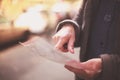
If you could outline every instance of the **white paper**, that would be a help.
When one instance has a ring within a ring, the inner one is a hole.
[[[38,54],[38,55],[50,60],[55,62],[64,64],[68,61],[73,59],[71,58],[66,55],[64,54],[66,53],[63,53],[59,51],[58,51],[55,49],[54,49],[53,45],[52,45],[47,41],[43,38],[39,38],[41,37],[37,38],[34,39],[24,43],[19,43],[28,49],[34,53],[32,54]]]

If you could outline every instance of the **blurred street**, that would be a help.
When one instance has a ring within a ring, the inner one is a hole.
[[[56,63],[48,60],[48,59],[43,58],[37,55],[35,54],[37,53],[30,53],[30,51],[22,46],[18,44],[16,45],[15,45],[1,51],[0,52],[0,80],[74,80],[74,74],[69,71],[66,69],[65,69],[63,64]],[[76,54],[75,54],[71,56],[77,58],[78,56],[77,52]],[[44,44],[43,46],[45,46]],[[47,50],[46,48],[45,50]]]
[[[0,80],[74,80],[74,74],[66,69],[64,68],[64,64],[62,64],[55,62],[49,60],[40,56],[34,52],[32,52],[28,49],[19,44],[19,42],[25,41],[37,35],[38,36],[43,37],[49,42],[51,42],[51,36],[54,34],[57,24],[61,21],[65,19],[72,19],[78,11],[79,7],[81,7],[82,0],[0,0]],[[79,58],[79,49],[75,48],[75,54],[73,54],[67,53],[68,56],[78,60]],[[45,51],[49,54],[50,48],[46,45],[42,45],[43,46],[42,48],[44,49],[38,49],[40,54]],[[53,59],[58,59],[55,55]],[[42,42],[38,44],[41,46],[41,44],[44,41],[40,41]],[[54,52],[50,52],[50,54],[48,55],[50,55]]]

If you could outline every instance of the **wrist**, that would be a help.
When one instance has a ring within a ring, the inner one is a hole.
[[[65,24],[62,28],[69,29],[67,30],[72,30],[73,32],[74,28],[73,25],[69,24]]]
[[[94,78],[96,79],[96,78],[100,77],[100,76],[102,72],[102,59],[100,58],[97,59],[98,64],[97,65],[98,69]]]

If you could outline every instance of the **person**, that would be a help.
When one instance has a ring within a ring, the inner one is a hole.
[[[75,79],[78,80],[120,80],[120,48],[119,50],[120,46],[120,14],[119,16],[120,10],[120,0],[83,0],[82,6],[78,12],[77,16],[72,20],[68,20],[68,19],[65,20],[60,22],[57,26],[56,33],[52,36],[53,40],[55,43],[55,48],[61,51],[65,52],[69,52],[74,53],[74,47],[80,47],[80,61],[71,60],[71,61],[66,62],[65,67],[66,68],[72,72],[75,73]]]

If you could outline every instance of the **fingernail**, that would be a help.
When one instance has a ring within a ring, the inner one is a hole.
[[[71,47],[70,51],[73,55],[74,53],[74,49],[72,48]]]

